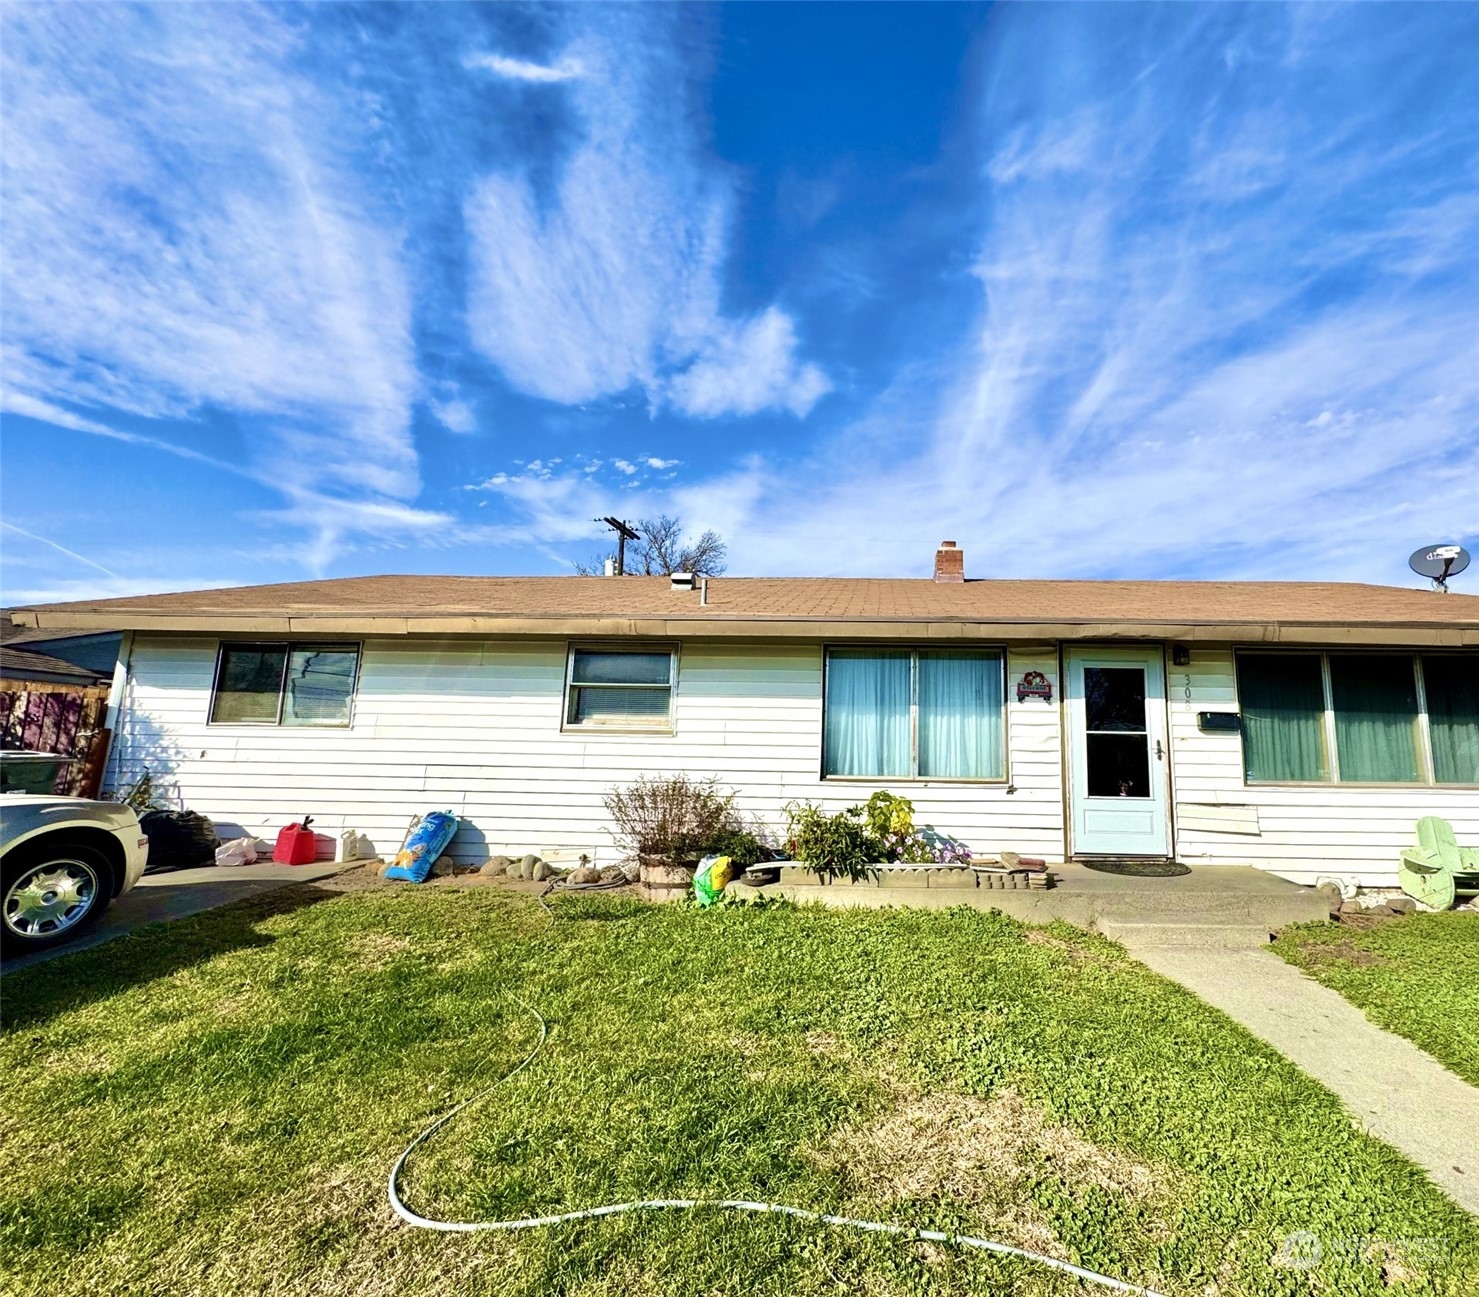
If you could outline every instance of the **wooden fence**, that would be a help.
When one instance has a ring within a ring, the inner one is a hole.
[[[105,728],[108,688],[102,687],[62,690],[52,687],[37,689],[0,689],[0,748],[53,753],[74,758],[59,773],[54,792],[95,798],[100,786],[111,732]]]

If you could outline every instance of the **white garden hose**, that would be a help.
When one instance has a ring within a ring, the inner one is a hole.
[[[445,1221],[422,1216],[408,1208],[399,1193],[399,1177],[412,1152],[452,1120],[457,1114],[518,1074],[534,1060],[546,1042],[548,1031],[544,1018],[532,1006],[522,1005],[539,1023],[539,1042],[521,1062],[497,1081],[447,1111],[413,1139],[396,1160],[388,1179],[388,1199],[395,1214],[412,1227],[450,1233],[526,1230],[635,1212],[705,1209],[784,1215],[830,1226],[845,1227],[916,1240],[947,1244],[1029,1260],[1115,1291],[1147,1297],[1163,1297],[1154,1290],[1114,1278],[1035,1252],[978,1237],[846,1217],[793,1206],[744,1200],[696,1199],[657,1199],[625,1202],[543,1216],[491,1221]]]

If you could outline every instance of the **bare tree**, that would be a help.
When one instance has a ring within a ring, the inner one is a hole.
[[[574,566],[575,574],[583,576],[602,576],[606,574],[606,564],[615,562],[616,554],[614,549],[594,556],[590,562],[575,561]]]
[[[662,514],[655,520],[641,519],[637,525],[642,539],[628,545],[625,566],[628,574],[665,575],[681,571],[706,576],[718,576],[726,570],[727,546],[714,530],[706,530],[693,542],[685,537],[681,520]],[[615,551],[595,555],[589,563],[574,564],[577,575],[604,575],[607,560],[615,560]]]
[[[673,516],[662,515],[655,520],[640,520],[638,528],[642,537],[635,547],[629,567],[648,575],[666,575],[675,572],[691,572],[697,575],[718,576],[726,569],[727,546],[714,530],[706,530],[693,542],[684,537],[682,522]]]

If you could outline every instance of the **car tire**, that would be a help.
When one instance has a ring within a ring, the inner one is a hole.
[[[104,853],[96,847],[61,839],[55,842],[41,841],[26,844],[7,856],[0,870],[0,946],[8,957],[49,948],[75,939],[98,921],[108,906],[112,893],[112,868]]]

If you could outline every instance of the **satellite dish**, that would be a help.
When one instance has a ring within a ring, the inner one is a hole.
[[[1446,590],[1448,578],[1464,571],[1470,564],[1470,555],[1462,546],[1455,544],[1438,544],[1419,549],[1410,556],[1409,565],[1414,572],[1433,581],[1437,589]]]

